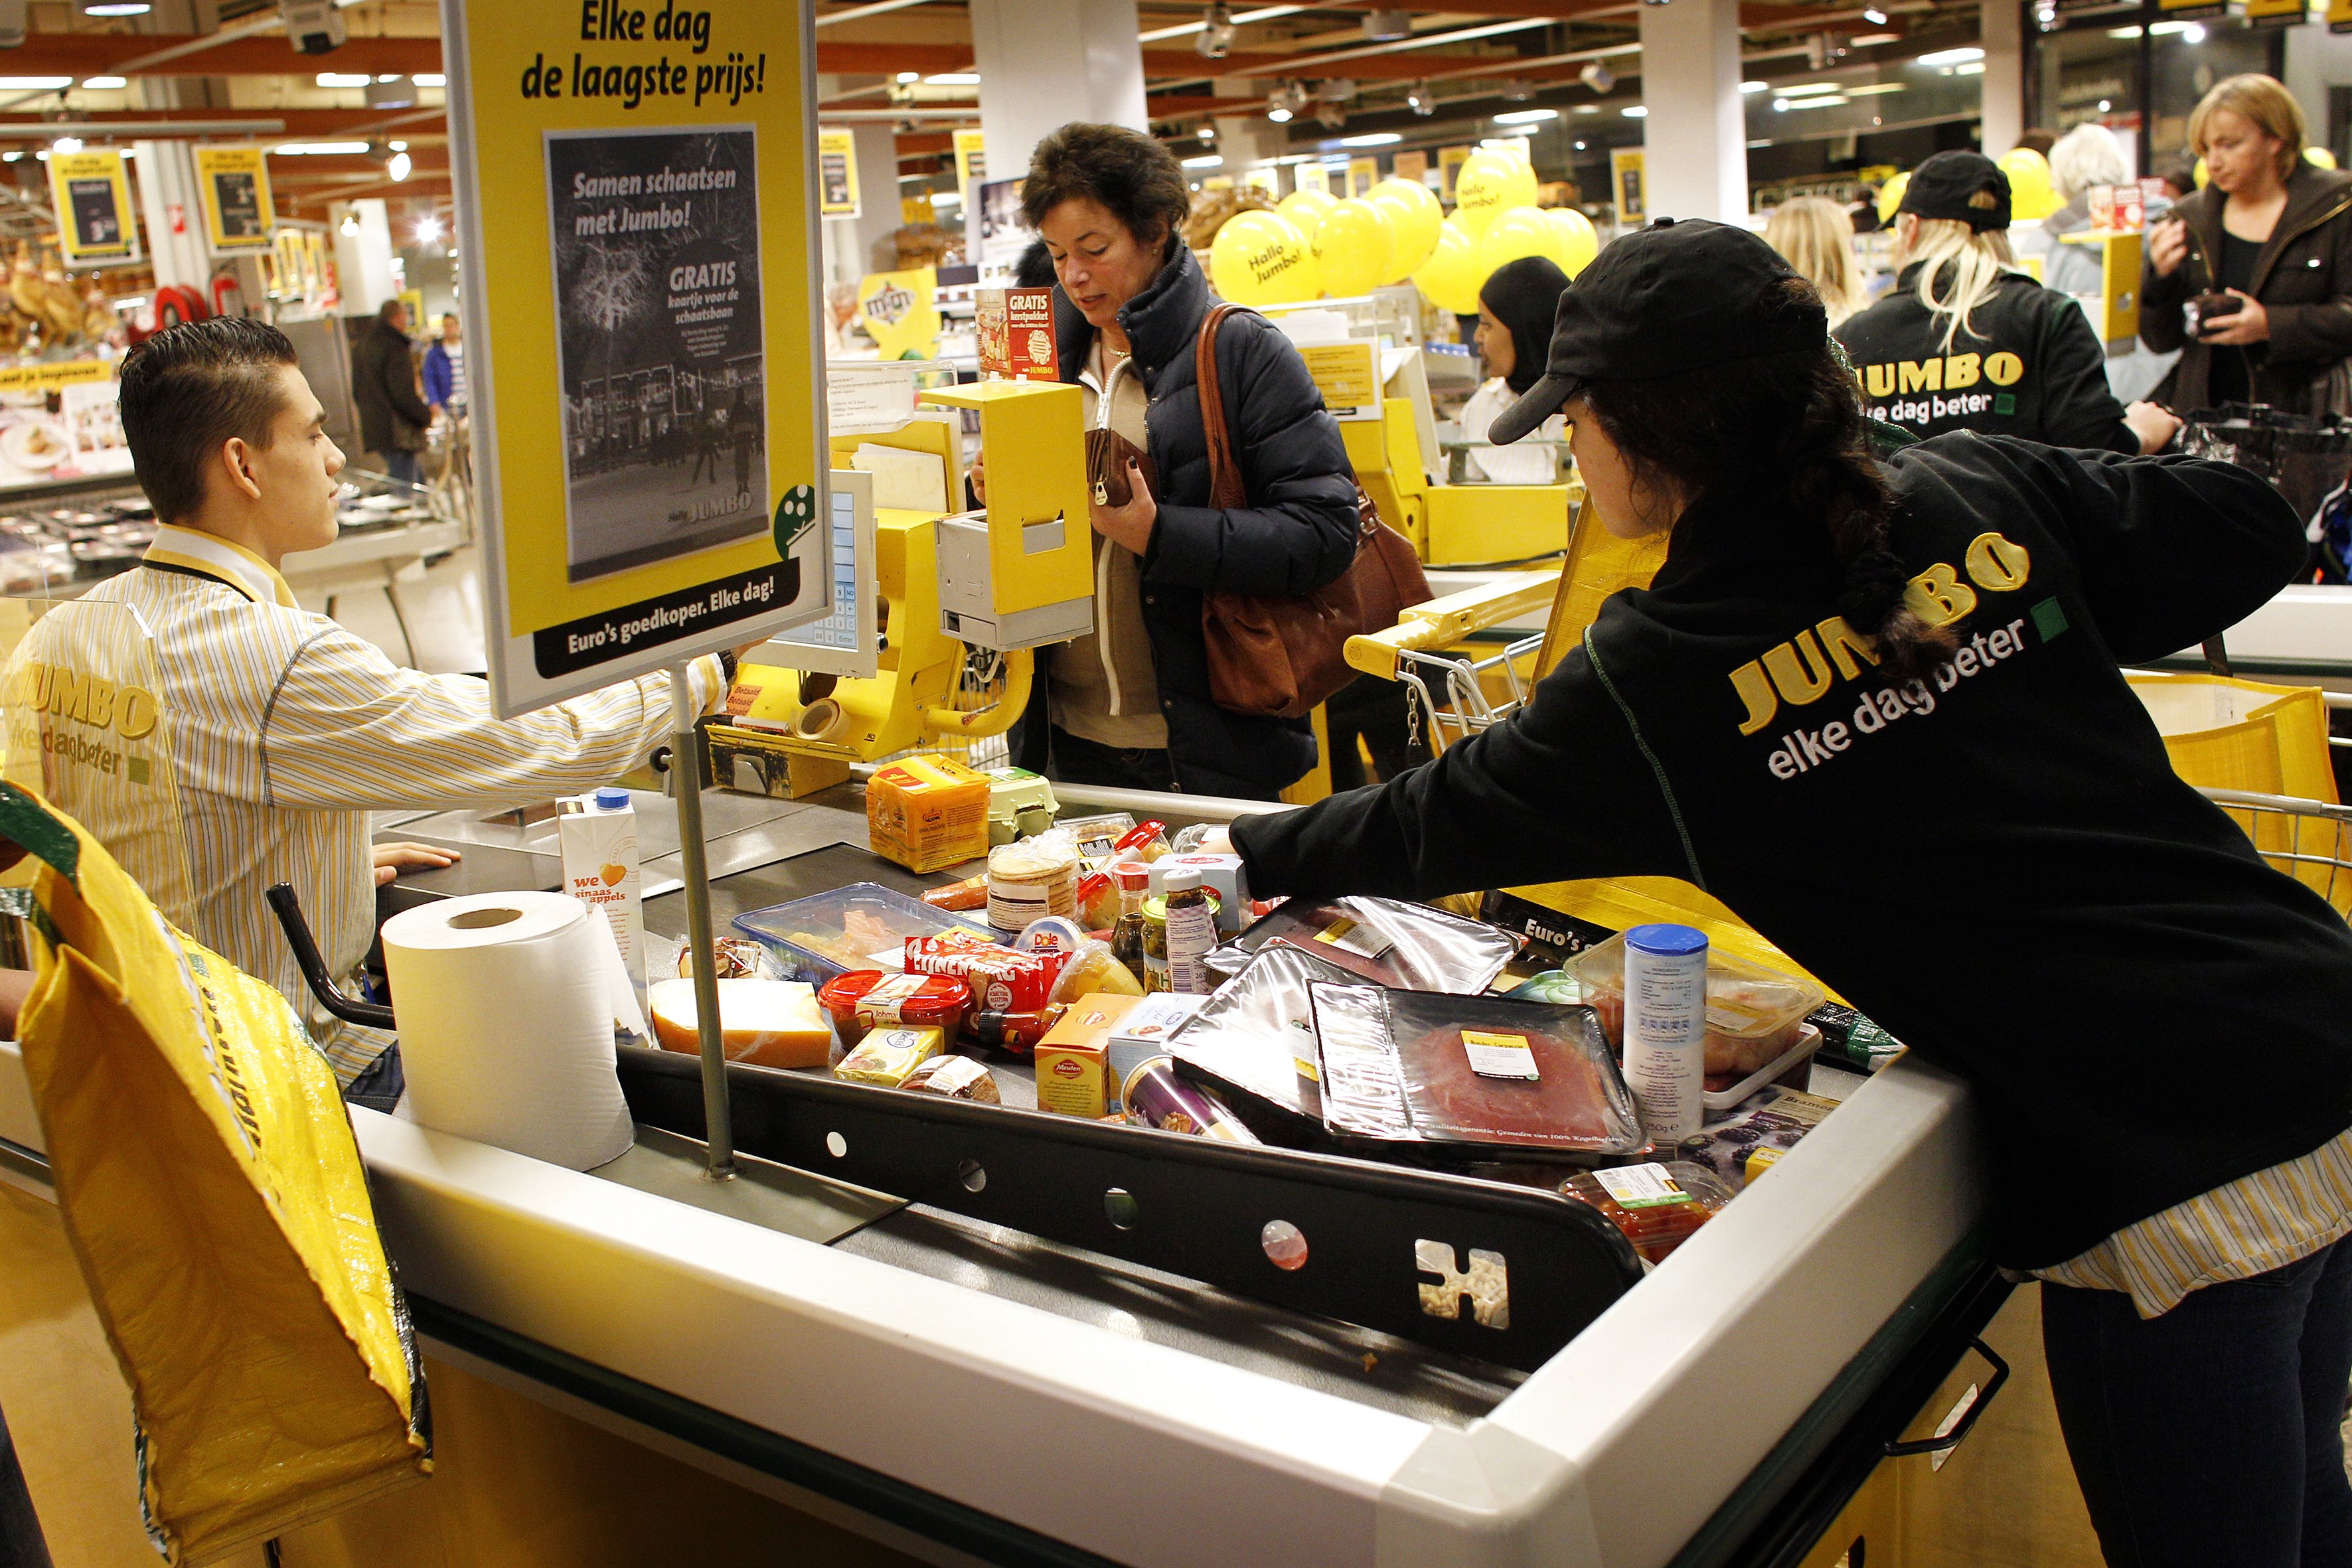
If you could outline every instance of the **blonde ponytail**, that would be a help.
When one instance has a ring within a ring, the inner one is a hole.
[[[1967,224],[1954,220],[1920,217],[1915,239],[1898,260],[1898,267],[1921,263],[1916,291],[1921,303],[1934,314],[1948,317],[1942,347],[1948,354],[1958,331],[1965,329],[1974,337],[1971,312],[1992,294],[2003,275],[2015,265],[2006,229],[1974,233]],[[1937,290],[1949,274],[1949,291],[1940,296]]]

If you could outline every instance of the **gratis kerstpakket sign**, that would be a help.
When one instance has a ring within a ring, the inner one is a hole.
[[[823,377],[815,326],[816,146],[809,19],[801,6],[767,0],[443,0],[456,182],[470,244],[464,305],[485,526],[492,683],[501,712],[515,712],[827,615],[832,590],[822,506]]]

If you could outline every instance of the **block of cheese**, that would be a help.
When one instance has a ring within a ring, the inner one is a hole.
[[[833,1036],[827,1017],[809,984],[760,979],[720,979],[718,983],[723,1052],[728,1059],[782,1068],[824,1068],[828,1063]],[[657,982],[648,989],[648,1000],[655,1034],[662,1048],[694,1055],[700,1049],[694,982],[682,978]]]

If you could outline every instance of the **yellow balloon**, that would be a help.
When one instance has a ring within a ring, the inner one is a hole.
[[[1544,209],[1545,215],[1559,236],[1562,250],[1557,258],[1569,278],[1573,279],[1596,257],[1599,247],[1598,236],[1590,222],[1579,210],[1570,207]]]
[[[1909,171],[1901,171],[1882,186],[1877,203],[1877,212],[1882,224],[1891,224],[1908,184]]]
[[[2325,169],[2333,170],[2338,167],[2336,159],[2328,148],[2315,143],[2305,146],[2303,153],[2304,158],[2315,166]]]
[[[1542,256],[1565,268],[1565,237],[1542,210],[1529,206],[1514,207],[1495,218],[1476,242],[1475,263],[1481,284],[1499,267],[1518,258]]]
[[[1218,230],[1211,247],[1212,284],[1220,298],[1251,306],[1313,300],[1320,291],[1320,276],[1314,252],[1295,226],[1277,213],[1252,210],[1238,213]]]
[[[2208,186],[2210,180],[2210,173],[2207,162],[2201,155],[2196,162],[2193,170],[2193,181],[2196,187],[2200,190]]]
[[[1457,173],[1455,183],[1456,217],[1468,236],[1475,240],[1500,214],[1517,207],[1533,207],[1538,191],[1533,170],[1524,160],[1483,148],[1468,156]]]
[[[1454,315],[1472,315],[1478,308],[1478,289],[1484,275],[1475,271],[1475,242],[1450,218],[1441,224],[1437,242],[1429,258],[1412,276],[1412,280],[1423,295],[1440,309]]]
[[[2036,221],[2054,212],[2063,205],[2055,195],[2046,158],[2030,147],[2014,147],[1996,161],[2011,183],[2012,222]]]
[[[1434,250],[1444,216],[1441,204],[1430,190],[1418,181],[1392,178],[1375,184],[1367,197],[1386,211],[1391,218],[1394,240],[1388,282],[1396,281],[1417,270]]]
[[[1315,247],[1325,292],[1338,299],[1365,294],[1394,276],[1389,261],[1393,245],[1392,225],[1386,210],[1364,198],[1348,198],[1335,204],[1318,232]]]
[[[1322,221],[1338,200],[1327,192],[1299,189],[1279,201],[1276,210],[1295,226],[1311,247]]]

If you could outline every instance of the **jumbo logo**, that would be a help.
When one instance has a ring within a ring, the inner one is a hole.
[[[153,730],[159,714],[155,697],[145,689],[71,669],[29,661],[19,673],[17,697],[26,709],[100,729],[111,728],[124,740],[138,740]]]
[[[1831,616],[1733,670],[1728,677],[1747,710],[1738,733],[1751,735],[1771,722],[1783,701],[1800,708],[1825,698],[1839,682],[1858,679],[1863,663],[1878,664],[1874,638],[1856,632],[1843,616]],[[2022,587],[2030,576],[2030,552],[1995,531],[1973,539],[1963,557],[1967,583],[1953,566],[1939,562],[1909,580],[1904,603],[1931,626],[1951,626],[1978,606],[1977,589],[2004,593]]]
[[[1903,361],[1858,366],[1855,376],[1871,397],[1885,397],[1919,392],[1957,391],[1976,385],[1981,380],[2004,388],[2017,383],[2025,369],[2019,355],[2003,350],[1989,355],[1965,353],[1917,361]]]

